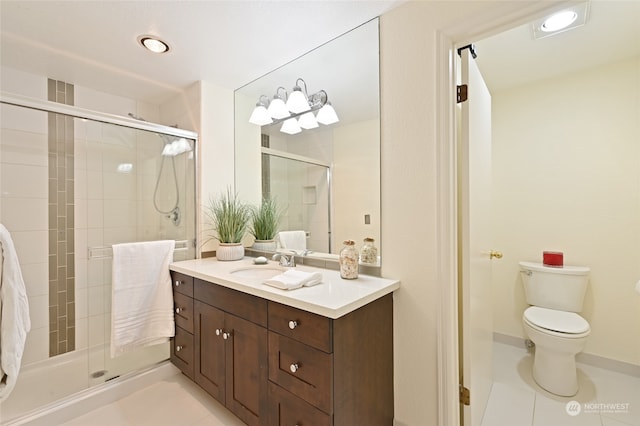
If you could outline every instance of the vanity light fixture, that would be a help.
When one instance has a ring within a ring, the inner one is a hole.
[[[275,94],[270,102],[266,95],[261,95],[248,121],[259,126],[282,123],[280,131],[290,134],[300,133],[304,129],[311,129],[319,127],[318,123],[326,125],[334,124],[339,121],[338,116],[328,100],[327,92],[323,90],[308,95],[306,83],[302,78],[298,78],[291,94],[287,97],[287,91],[283,86],[278,87]],[[317,110],[317,116],[313,115]]]
[[[138,40],[143,47],[150,51],[154,53],[165,53],[169,51],[169,45],[162,40],[154,36],[146,35],[138,37]]]
[[[268,107],[268,112],[270,116],[274,119],[279,119],[288,118],[290,115],[290,113],[286,106],[285,101],[287,98],[287,93],[284,87],[280,86],[276,91],[276,93],[273,98]],[[280,95],[280,88],[284,92],[284,96]]]
[[[589,2],[584,2],[570,8],[556,12],[537,21],[532,24],[532,33],[534,39],[539,39],[558,34],[578,27],[583,25],[587,22],[589,7]]]
[[[266,107],[269,101],[267,96],[262,95],[257,103],[253,111],[249,120],[250,123],[261,126],[273,123],[273,121]],[[262,99],[265,98],[266,102]]]
[[[302,129],[298,122],[295,118],[289,118],[283,122],[282,126],[280,130],[281,132],[286,133],[291,135],[299,133],[303,130]]]

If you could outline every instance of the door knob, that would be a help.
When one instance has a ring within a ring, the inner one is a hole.
[[[491,250],[489,253],[490,260],[491,259],[495,258],[497,259],[501,259],[503,256],[502,252],[498,251]]]

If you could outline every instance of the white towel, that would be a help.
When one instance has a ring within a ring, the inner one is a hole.
[[[116,356],[142,346],[147,346],[167,342],[175,333],[173,309],[173,300],[169,264],[172,260],[175,241],[171,240],[119,244],[113,246],[112,302],[111,323],[111,343],[110,350],[112,358]]]
[[[0,281],[0,403],[6,399],[14,388],[19,372],[27,334],[31,326],[29,315],[29,308],[26,290],[14,244],[9,231],[0,223],[0,262],[1,266]]]
[[[270,279],[265,281],[264,284],[278,288],[288,290],[296,289],[304,286],[308,287],[322,283],[322,276],[320,272],[306,272],[293,269],[290,269],[281,274],[275,276]]]
[[[307,249],[306,242],[306,235],[305,231],[282,231],[278,233],[279,248],[284,249],[293,250],[297,252],[301,252]]]

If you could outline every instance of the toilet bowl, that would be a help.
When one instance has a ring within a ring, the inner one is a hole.
[[[590,270],[586,267],[577,266],[553,267],[531,262],[520,262],[526,300],[530,306],[523,313],[523,325],[526,335],[535,345],[533,377],[537,384],[547,391],[560,396],[574,396],[578,390],[575,356],[583,350],[590,332],[589,323],[577,313],[582,310]]]
[[[533,378],[542,388],[554,394],[562,396],[574,396],[578,390],[577,373],[575,355],[583,350],[590,332],[589,323],[576,313],[549,309],[534,306],[526,309],[523,315],[523,323],[526,334],[535,345],[535,350],[533,370]]]

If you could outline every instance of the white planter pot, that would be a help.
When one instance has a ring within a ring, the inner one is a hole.
[[[275,240],[255,240],[254,245],[253,243],[252,249],[259,251],[263,251],[274,252],[276,251],[276,244]]]
[[[216,258],[220,261],[230,261],[239,260],[243,258],[245,253],[244,246],[240,243],[220,243],[218,248],[216,251]]]

